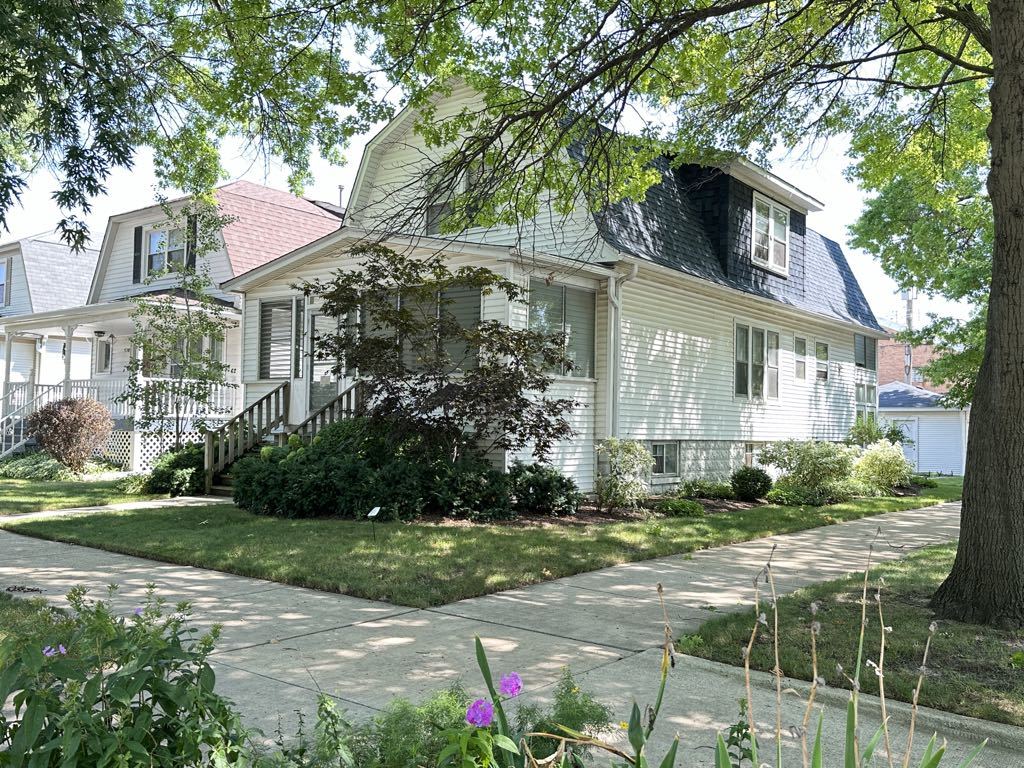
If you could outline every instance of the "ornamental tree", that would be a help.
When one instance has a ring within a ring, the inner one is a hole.
[[[301,285],[304,295],[319,305],[321,313],[336,320],[336,331],[317,334],[313,341],[317,360],[334,362],[333,373],[359,379],[360,395],[366,415],[391,429],[397,441],[414,435],[443,448],[453,462],[468,451],[515,451],[529,446],[540,461],[545,458],[556,441],[572,435],[568,414],[581,404],[574,400],[550,395],[554,374],[572,369],[562,333],[549,334],[529,328],[517,328],[455,308],[461,296],[461,307],[480,307],[480,297],[495,296],[510,302],[526,302],[525,288],[487,269],[475,267],[450,268],[442,253],[421,259],[378,245],[363,245],[352,252],[360,261],[360,268]]]

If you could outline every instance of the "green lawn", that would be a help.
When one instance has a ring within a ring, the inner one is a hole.
[[[238,574],[417,607],[427,607],[618,564],[815,527],[884,512],[924,506],[960,497],[960,479],[944,479],[936,489],[925,489],[924,496],[866,499],[824,508],[763,507],[695,519],[658,517],[643,521],[582,525],[531,526],[474,524],[384,523],[376,525],[376,541],[369,522],[331,519],[293,520],[254,516],[230,505],[103,512],[73,519],[7,520],[2,525],[16,532],[172,562],[206,567]]]
[[[1024,727],[1024,632],[1003,631],[949,621],[940,621],[932,643],[920,702],[929,707]],[[933,616],[927,600],[950,571],[955,552],[955,544],[924,548],[900,561],[879,566],[871,571],[871,585],[884,576],[882,603],[885,623],[893,629],[886,637],[885,682],[887,697],[910,702]],[[781,667],[787,676],[811,680],[809,644],[810,604],[817,601],[821,632],[818,639],[819,672],[830,686],[850,687],[836,668],[839,663],[851,675],[855,662],[861,612],[860,603],[863,580],[862,576],[842,579],[807,588],[779,600]],[[742,665],[740,649],[747,644],[753,620],[752,612],[711,619],[696,634],[681,638],[679,645],[684,652],[729,664]],[[869,591],[869,623],[865,643],[865,658],[878,662],[879,622],[873,589]],[[762,627],[761,638],[751,655],[752,667],[768,671],[774,666],[769,616],[769,628]],[[877,694],[878,678],[866,667],[861,677],[863,690]]]
[[[42,481],[0,478],[0,516],[47,510],[106,505],[159,497],[127,495],[117,492],[117,480]]]
[[[19,644],[25,642],[35,642],[41,646],[67,642],[70,628],[66,615],[54,608],[50,608],[42,598],[23,599],[14,597],[8,593],[0,592],[0,649],[4,646],[6,640],[11,639]]]

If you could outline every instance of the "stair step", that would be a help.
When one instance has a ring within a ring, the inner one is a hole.
[[[233,498],[233,489],[229,486],[217,484],[211,487],[209,495],[229,498]]]

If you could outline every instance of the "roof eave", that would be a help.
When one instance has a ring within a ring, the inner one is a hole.
[[[818,212],[824,209],[825,204],[769,171],[741,158],[733,161],[723,166],[722,170],[734,178],[785,203],[805,213]]]

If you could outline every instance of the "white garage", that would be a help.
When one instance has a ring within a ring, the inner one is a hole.
[[[942,407],[940,394],[899,382],[893,382],[879,387],[878,396],[880,418],[900,426],[911,442],[904,445],[904,452],[917,471],[956,475],[962,475],[964,471],[969,417],[969,410]]]

